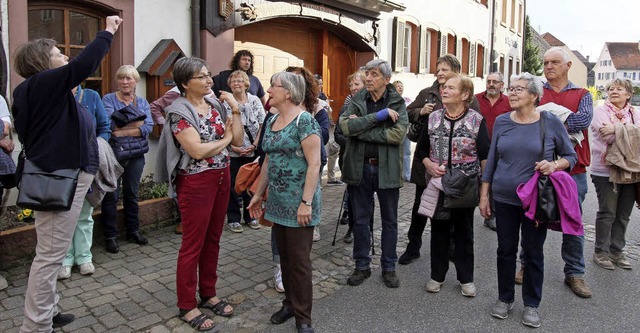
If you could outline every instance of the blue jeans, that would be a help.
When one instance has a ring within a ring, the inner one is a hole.
[[[563,234],[562,248],[561,253],[563,259],[565,263],[564,272],[565,276],[569,277],[582,278],[585,270],[584,251],[584,235],[579,236]],[[588,191],[587,176],[586,172],[581,174],[571,175],[577,185],[580,208],[582,213],[582,204]]]
[[[377,193],[379,202],[382,225],[381,246],[382,253],[381,258],[381,265],[382,271],[395,271],[395,265],[397,261],[397,254],[396,250],[397,240],[397,215],[399,195],[399,188],[385,189],[380,189],[378,181],[378,167],[370,164],[365,163],[361,180],[358,185],[348,185],[354,224],[353,229],[354,242],[353,255],[356,265],[356,270],[366,270],[370,268],[371,259],[369,252],[371,245],[371,233],[369,227],[370,220],[373,216],[373,211],[370,207],[375,193]]]
[[[495,211],[498,243],[497,256],[497,267],[499,300],[510,304],[514,301],[515,285],[516,258],[518,247],[518,239],[522,228],[522,240],[521,244],[523,248],[521,252],[527,264],[524,274],[522,293],[524,305],[537,308],[541,301],[544,276],[544,244],[547,232],[546,227],[536,227],[535,223],[524,216],[524,211],[522,207],[503,203],[495,202]]]
[[[118,188],[113,192],[106,193],[101,205],[103,229],[105,238],[116,238],[118,235],[116,218],[120,187],[122,187],[123,193],[124,219],[124,224],[127,235],[131,234],[139,230],[138,207],[138,193],[139,185],[145,162],[144,156],[142,156],[128,159],[120,164],[125,169],[118,182]]]
[[[407,137],[403,142],[403,179],[407,181],[410,179],[411,173],[411,142]]]

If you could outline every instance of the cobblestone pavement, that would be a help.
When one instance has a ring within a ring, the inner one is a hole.
[[[59,305],[62,311],[75,314],[77,319],[59,332],[192,332],[191,328],[176,317],[175,270],[177,255],[181,240],[180,236],[173,233],[173,225],[145,233],[151,243],[147,246],[139,246],[121,241],[121,252],[117,254],[106,253],[100,243],[93,249],[96,272],[91,276],[81,276],[75,267],[71,278],[57,283],[61,299]],[[274,290],[272,276],[274,264],[271,259],[269,227],[256,230],[245,227],[244,233],[234,233],[225,228],[222,240],[219,267],[218,294],[234,305],[236,314],[232,318],[215,317],[216,327],[212,332],[260,332],[269,330],[269,316],[279,308],[283,295]],[[346,278],[353,268],[351,256],[351,245],[345,244],[340,240],[347,226],[339,226],[337,245],[331,246],[344,186],[327,187],[323,189],[323,221],[320,228],[322,239],[314,244],[312,252],[313,267],[314,299],[329,297],[346,284]],[[29,266],[23,266],[3,273],[9,282],[9,288],[0,292],[0,332],[16,332],[22,321],[23,306]],[[409,226],[415,188],[412,184],[408,184],[400,191],[399,214],[399,233],[398,250],[400,255],[406,246],[406,232]],[[639,260],[640,246],[636,240],[627,245],[627,252],[630,259]],[[594,237],[594,225],[586,225],[586,239],[592,242]],[[376,253],[380,253],[379,243],[380,229],[373,231],[376,236]],[[371,263],[374,268],[379,258],[374,258]]]

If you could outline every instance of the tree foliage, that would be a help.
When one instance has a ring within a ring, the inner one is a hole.
[[[590,93],[594,102],[598,100],[602,99],[602,92],[598,90],[595,86],[591,86],[587,87],[587,89]]]
[[[525,19],[525,31],[524,48],[524,52],[523,71],[531,73],[535,75],[541,75],[543,66],[542,60],[540,54],[540,50],[538,46],[534,43],[533,36],[532,28],[530,25],[529,16],[527,15]]]

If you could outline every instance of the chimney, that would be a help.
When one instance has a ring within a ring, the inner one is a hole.
[[[587,62],[589,62],[590,55],[587,55],[586,58]]]

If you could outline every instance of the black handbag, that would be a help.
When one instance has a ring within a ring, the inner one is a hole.
[[[444,208],[475,208],[479,203],[479,182],[478,175],[468,175],[459,169],[449,168],[442,179],[443,190],[445,194],[443,204]]]
[[[37,211],[67,211],[71,208],[75,194],[80,170],[80,168],[56,170],[52,172],[47,172],[43,170],[30,160],[24,158],[20,180],[18,184],[19,191],[16,204],[21,207],[31,209]]]
[[[537,183],[538,194],[535,215],[534,217],[536,222],[545,223],[560,223],[560,217],[555,189],[549,176],[541,175],[540,176]],[[540,125],[542,153],[541,160],[544,160],[544,149],[545,131],[546,129],[544,116],[541,113],[540,121]]]
[[[420,134],[424,126],[424,121],[426,121],[427,120],[421,121],[416,122],[411,122],[408,128],[407,137],[410,141],[414,142],[418,142]]]
[[[463,170],[451,167],[451,152],[449,152],[449,161],[446,172],[442,178],[442,185],[444,194],[444,198],[442,204],[444,208],[475,208],[479,203],[479,180],[477,174],[466,174]],[[444,138],[444,112],[440,119],[439,138],[442,142]],[[438,150],[440,165],[443,165],[443,144],[441,143]]]

